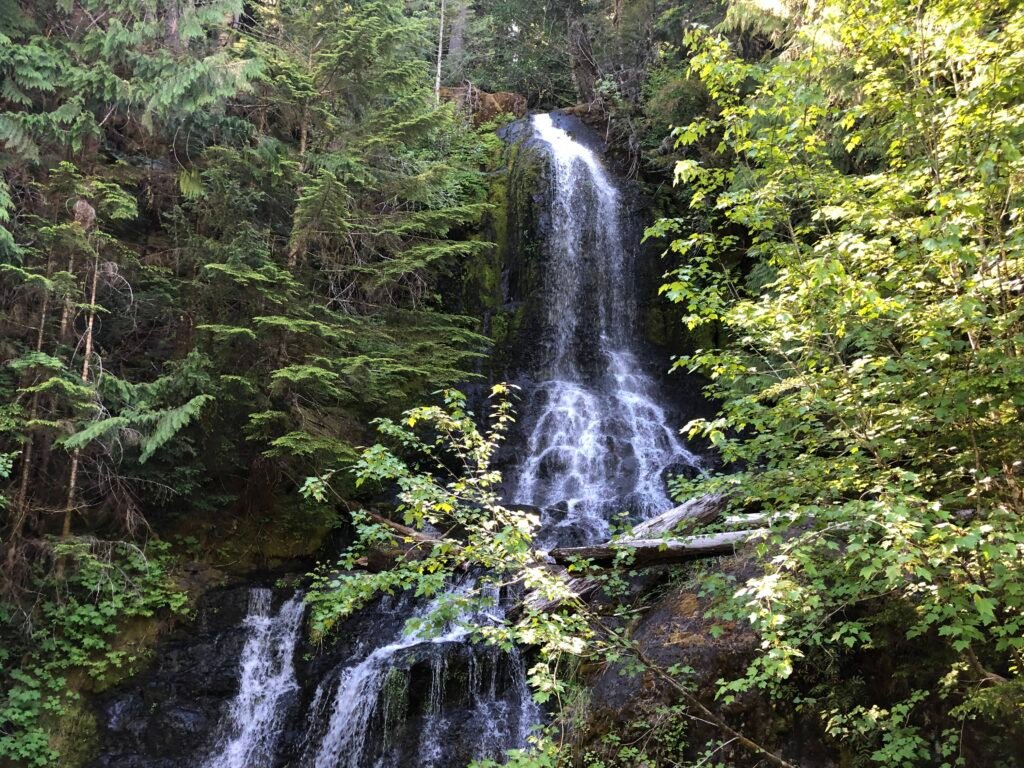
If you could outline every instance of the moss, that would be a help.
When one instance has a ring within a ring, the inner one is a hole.
[[[87,689],[96,694],[105,691],[123,682],[136,674],[146,667],[152,658],[159,636],[174,623],[171,617],[164,615],[145,618],[141,617],[131,619],[121,627],[116,637],[111,644],[111,652],[121,654],[122,662],[114,666],[109,667],[102,679],[89,681]]]
[[[476,239],[491,243],[495,246],[467,260],[462,269],[461,304],[464,311],[480,318],[486,332],[486,317],[499,309],[503,300],[501,281],[507,234],[508,214],[508,170],[502,170],[493,174],[488,188],[487,202],[492,206],[481,223],[481,229]],[[507,150],[514,153],[514,147]]]
[[[644,322],[644,337],[656,346],[666,347],[671,344],[673,333],[673,321],[666,309],[656,304],[649,304],[645,307]]]
[[[67,703],[59,717],[54,717],[49,727],[51,747],[61,755],[57,765],[61,768],[79,768],[86,765],[97,754],[99,746],[98,724],[94,713],[87,700],[81,697],[77,697]]]
[[[393,668],[388,671],[382,691],[384,721],[387,726],[384,731],[385,747],[386,749],[396,728],[404,723],[408,714],[409,698],[409,678],[407,670]]]
[[[467,264],[464,273],[463,289],[466,300],[466,305],[472,307],[477,314],[497,310],[501,303],[501,288],[500,284],[501,266],[497,247],[488,253],[477,256]]]
[[[276,569],[298,560],[310,559],[319,552],[339,526],[341,519],[340,512],[329,505],[323,505],[280,492],[262,500],[265,506],[251,510],[243,516],[206,517],[184,516],[175,519],[173,527],[165,527],[165,535],[177,543],[179,550],[197,562],[216,564],[216,569],[230,574],[241,575],[263,569]],[[342,487],[338,490],[344,497],[350,488]],[[339,476],[339,482],[346,482],[345,478]]]

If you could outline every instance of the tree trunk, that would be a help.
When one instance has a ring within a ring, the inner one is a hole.
[[[165,42],[169,49],[177,53],[182,50],[182,42],[179,27],[180,27],[181,11],[179,0],[171,0],[166,3],[165,10],[164,24],[165,30]]]
[[[7,562],[9,567],[14,563],[19,542],[29,515],[28,491],[34,454],[35,436],[30,428],[24,440],[20,460],[20,473],[18,491],[14,507],[15,515],[8,536]],[[48,289],[44,294],[38,322],[35,352],[42,353],[47,315],[49,310],[50,295]],[[36,391],[32,397],[28,412],[28,420],[33,421],[38,418],[40,394]],[[47,279],[52,275],[52,258],[48,258],[46,271]]]
[[[727,498],[722,495],[706,495],[689,500],[634,527],[630,538],[646,538],[667,533],[691,530],[697,526],[711,522],[721,515],[727,505]],[[677,531],[684,522],[685,527]]]
[[[299,146],[299,157],[304,159],[307,151],[308,133],[308,107],[305,103],[302,108],[300,127]],[[302,166],[304,170],[304,162]]]
[[[678,538],[672,541],[689,543],[691,548],[682,553],[678,548],[666,554],[659,551],[664,543],[663,539],[654,537],[669,533],[681,534],[719,518],[727,505],[727,497],[723,495],[706,495],[688,501],[634,527],[631,538],[627,540],[580,548],[559,548],[549,552],[549,558],[556,563],[568,563],[577,558],[593,558],[596,565],[608,565],[614,562],[615,553],[620,549],[643,545],[643,555],[632,565],[641,566],[653,566],[701,558],[731,552],[736,544],[702,541],[708,537]],[[568,593],[576,599],[586,600],[605,582],[601,579],[588,576],[570,577],[563,565],[550,565],[557,570]],[[526,595],[520,604],[512,612],[513,617],[523,610],[550,611],[558,607],[566,598],[548,599],[533,592]],[[736,521],[753,522],[755,516],[736,517]],[[657,551],[657,557],[649,557],[647,552]]]
[[[440,11],[439,29],[437,55],[435,86],[435,103],[440,104],[440,95],[443,53],[444,30],[445,14],[445,0],[441,0]]]
[[[557,575],[572,598],[549,598],[543,597],[537,592],[528,593],[518,605],[513,606],[508,615],[511,620],[516,620],[523,611],[529,610],[541,612],[549,612],[554,610],[570,599],[574,598],[581,601],[585,601],[604,584],[603,580],[589,577],[570,577],[564,568],[559,567]]]
[[[590,104],[596,99],[595,85],[600,76],[592,51],[590,40],[585,26],[581,19],[571,19],[569,23],[569,50],[572,78],[580,104]]]
[[[93,336],[96,313],[95,306],[97,297],[99,270],[99,258],[98,253],[94,260],[89,302],[90,306],[85,335],[85,344],[81,375],[81,380],[84,385],[88,385],[89,379],[91,359],[93,351]],[[77,482],[81,452],[81,448],[77,448],[73,451],[69,479],[67,500],[66,504],[61,536],[66,539],[70,536],[72,519],[74,511],[77,492]]]
[[[465,34],[469,16],[469,6],[467,0],[461,0],[453,15],[450,11],[451,20],[449,27],[448,56],[448,82],[458,84],[464,79],[464,66],[463,55],[465,47]]]
[[[58,338],[59,342],[68,342],[69,330],[71,322],[71,315],[73,308],[72,303],[69,296],[65,296],[64,303],[62,310]],[[75,263],[74,253],[69,258],[67,272],[73,275]]]

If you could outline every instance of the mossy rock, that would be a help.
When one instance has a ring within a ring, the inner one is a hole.
[[[80,768],[86,765],[97,753],[99,746],[98,724],[94,713],[86,698],[76,697],[67,702],[59,716],[54,716],[48,728],[50,735],[50,745],[60,756],[57,765],[61,768]]]

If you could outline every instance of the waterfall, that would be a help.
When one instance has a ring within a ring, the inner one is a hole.
[[[551,226],[547,236],[543,274],[545,317],[546,364],[528,395],[526,411],[531,422],[523,458],[514,474],[512,499],[542,509],[540,545],[591,543],[608,537],[610,516],[619,511],[646,518],[672,505],[665,492],[663,474],[674,465],[696,466],[699,460],[685,448],[670,426],[664,408],[658,404],[656,383],[640,366],[635,282],[630,250],[621,231],[622,195],[594,152],[557,125],[548,113],[532,118],[535,133],[549,154],[551,170]]]
[[[462,616],[433,635],[403,627],[385,644],[376,648],[359,661],[343,664],[318,686],[308,715],[306,748],[300,764],[305,768],[373,768],[455,766],[460,764],[454,753],[457,746],[468,759],[501,758],[506,750],[526,746],[526,738],[539,716],[527,685],[522,662],[517,650],[506,654],[469,643],[466,625],[491,620],[482,614]],[[427,603],[405,599],[385,606],[408,619],[430,616],[453,592],[464,594],[476,586],[475,579],[467,579],[449,593]],[[410,712],[410,679],[417,665],[426,667],[428,687],[419,712]],[[458,661],[466,669],[465,683],[458,706],[449,706],[450,667]],[[395,741],[404,726],[413,715],[419,720],[400,744]]]
[[[595,153],[555,125],[550,114],[533,117],[533,128],[550,157],[551,205],[543,268],[545,365],[531,393],[527,413],[534,412],[512,498],[542,508],[541,544],[607,538],[610,516],[619,509],[646,517],[671,505],[664,488],[663,473],[674,464],[697,464],[670,427],[666,411],[658,402],[657,385],[640,365],[634,271],[621,227],[622,195]],[[520,655],[475,647],[468,642],[465,624],[489,620],[483,616],[466,616],[432,638],[402,629],[376,643],[358,659],[341,664],[318,687],[307,718],[302,768],[426,768],[463,765],[470,759],[499,758],[509,749],[525,746],[532,725],[541,719],[532,701]],[[408,617],[428,615],[437,606],[401,600],[393,609]],[[450,702],[456,666],[466,670],[461,702]],[[426,691],[413,713],[410,700],[416,668],[422,670],[417,684]],[[471,579],[455,589],[473,588]]]
[[[282,605],[275,616],[271,610],[273,593],[270,589],[257,588],[250,591],[248,613],[244,625],[248,633],[239,665],[239,691],[229,706],[220,737],[214,749],[204,764],[204,768],[269,768],[292,694],[298,690],[294,665],[294,654],[302,622],[304,607],[301,593],[297,593]]]
[[[301,667],[309,699],[303,702],[293,659],[303,616],[302,596],[295,594],[274,613],[270,589],[252,589],[244,625],[246,637],[238,668],[239,688],[220,722],[215,746],[203,763],[204,768],[460,768],[477,759],[501,759],[508,750],[526,747],[531,730],[543,718],[528,689],[524,660],[518,653],[470,643],[469,628],[502,620],[500,594],[491,590],[493,609],[463,615],[431,633],[413,627],[447,601],[480,587],[476,579],[467,575],[432,602],[407,596],[381,598],[375,610],[364,611],[344,650],[315,671]],[[518,464],[509,477],[511,500],[541,508],[540,545],[592,542],[607,537],[610,517],[621,510],[643,518],[670,506],[662,477],[671,466],[698,463],[672,431],[654,379],[643,370],[632,253],[621,230],[622,194],[595,153],[558,126],[549,114],[533,117],[534,135],[550,159],[550,212],[540,267],[543,290],[542,361],[527,388],[527,422]]]

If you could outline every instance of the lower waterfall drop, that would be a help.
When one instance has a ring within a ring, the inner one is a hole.
[[[298,689],[295,673],[294,656],[305,608],[301,593],[297,593],[283,604],[275,616],[271,610],[273,594],[269,588],[255,588],[250,591],[248,615],[245,620],[248,636],[242,652],[239,674],[239,691],[229,707],[221,735],[203,768],[268,768],[272,766],[279,734],[292,696]]]
[[[354,663],[344,662],[318,686],[307,716],[306,746],[300,764],[304,768],[460,768],[471,759],[500,759],[507,750],[527,746],[526,740],[539,715],[526,682],[525,670],[518,652],[503,653],[470,643],[466,627],[456,623],[433,636],[403,628],[388,642]],[[438,607],[439,599],[426,604],[405,598],[394,601],[384,598],[385,609],[409,619],[426,617]],[[410,682],[415,668],[425,668],[426,690],[416,713],[410,711]],[[419,717],[414,737],[396,744],[396,735],[413,716]],[[464,670],[462,691],[451,692],[451,668],[457,664]],[[474,582],[468,578],[457,590],[472,589]],[[460,764],[456,757],[454,746],[468,758]]]

